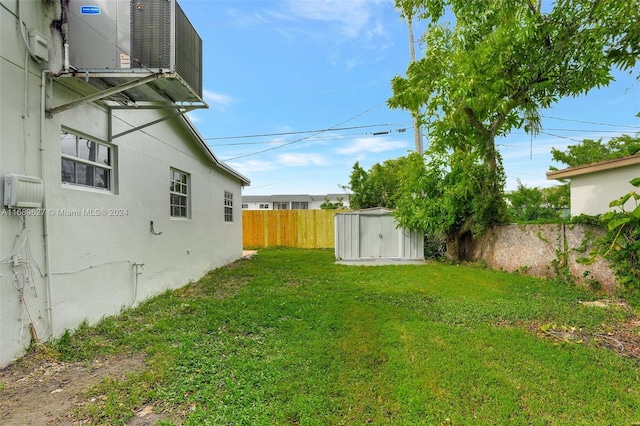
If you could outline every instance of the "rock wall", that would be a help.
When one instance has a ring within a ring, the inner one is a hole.
[[[617,280],[608,262],[601,258],[588,265],[578,263],[577,259],[588,257],[591,249],[596,238],[604,233],[602,229],[581,225],[552,224],[540,225],[519,225],[513,224],[498,226],[488,229],[484,235],[473,242],[468,252],[471,260],[484,262],[491,268],[541,277],[554,278],[570,275],[574,282],[588,286],[598,286],[610,294],[617,288]]]

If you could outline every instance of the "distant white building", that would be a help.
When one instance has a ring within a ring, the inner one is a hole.
[[[571,215],[596,215],[605,213],[612,210],[609,203],[632,191],[638,189],[629,183],[632,179],[640,177],[640,155],[631,156],[573,167],[547,173],[547,179],[570,179]],[[630,199],[625,207],[629,212],[636,207]]]
[[[296,210],[321,209],[322,204],[326,202],[336,204],[342,204],[343,208],[349,208],[349,194],[337,194],[315,195],[300,194],[296,195],[243,195],[242,200],[242,209],[247,210]]]

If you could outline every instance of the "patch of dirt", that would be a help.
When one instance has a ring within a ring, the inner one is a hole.
[[[145,367],[145,361],[142,355],[123,358],[106,358],[85,362],[68,363],[56,361],[50,356],[37,352],[27,355],[12,365],[0,370],[0,425],[70,425],[85,424],[74,416],[74,409],[92,401],[85,394],[87,390],[105,378],[123,379],[129,372],[142,371]],[[151,405],[141,409],[128,424],[134,426],[154,425],[157,421],[167,418],[155,414]]]
[[[612,350],[622,356],[636,359],[640,359],[640,318],[635,317],[626,322],[609,326],[605,329],[594,332],[589,332],[573,327],[555,324],[533,325],[532,328],[536,332],[546,337],[555,339],[559,341],[577,343],[590,342],[598,346]],[[632,310],[630,306],[624,302],[608,300],[606,299],[597,301],[581,302],[582,305],[597,307],[605,309],[622,309],[627,311]]]

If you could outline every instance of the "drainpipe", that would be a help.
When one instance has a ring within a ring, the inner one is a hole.
[[[42,215],[43,221],[43,233],[44,253],[45,283],[47,310],[47,318],[50,330],[50,337],[54,335],[52,305],[52,294],[50,273],[51,269],[50,260],[50,247],[48,235],[48,225],[47,198],[47,176],[46,138],[45,124],[46,110],[46,90],[47,76],[52,73],[48,70],[41,70],[41,77],[40,136],[41,176],[43,184],[43,195],[42,206],[44,214]]]
[[[135,307],[137,304],[138,282],[138,279],[142,272],[141,270],[143,269],[145,264],[143,263],[135,263],[133,264],[134,272],[134,281],[133,296],[133,300],[132,307]]]

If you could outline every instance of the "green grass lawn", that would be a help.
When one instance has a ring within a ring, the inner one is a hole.
[[[137,408],[149,404],[188,425],[351,425],[368,424],[427,425],[623,425],[640,424],[639,362],[597,345],[592,336],[634,316],[634,312],[617,307],[588,307],[579,302],[598,298],[596,294],[568,285],[471,267],[440,264],[366,267],[335,265],[331,250],[263,249],[253,258],[213,271],[197,282],[155,298],[116,317],[105,319],[94,327],[85,326],[57,341],[55,348],[65,360],[89,359],[107,354],[147,353],[147,369],[122,381],[106,380],[91,391],[102,396],[77,415],[98,424],[125,424]],[[584,337],[580,340],[552,337],[542,329],[565,330]]]

